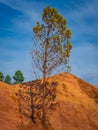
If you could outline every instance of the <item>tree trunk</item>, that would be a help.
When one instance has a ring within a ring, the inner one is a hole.
[[[31,103],[31,118],[34,123],[35,123],[34,110],[34,106],[33,97],[32,86],[30,86],[30,91]]]
[[[47,66],[46,62],[47,64],[47,54],[48,56],[47,51],[47,39],[46,41],[45,50],[44,57],[43,70],[43,107],[42,118],[42,122],[45,122],[46,114],[45,109],[45,105],[46,91],[46,86],[47,76],[46,72]]]

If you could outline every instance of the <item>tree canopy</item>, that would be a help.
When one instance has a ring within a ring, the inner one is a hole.
[[[53,70],[59,66],[64,65],[66,66],[68,64],[70,53],[72,46],[72,44],[70,42],[71,32],[67,27],[66,25],[67,23],[66,19],[58,13],[58,11],[54,8],[47,7],[43,10],[42,19],[42,23],[38,22],[37,22],[36,26],[33,27],[34,36],[33,37],[34,43],[32,53],[32,57],[35,65],[42,73],[46,73],[47,76],[53,72]],[[35,49],[34,47],[35,45]]]
[[[11,84],[11,77],[8,75],[6,76],[4,81],[9,84]]]
[[[22,83],[24,81],[24,77],[22,72],[20,71],[22,70],[17,70],[14,75],[13,78],[14,79],[16,84],[18,83]]]
[[[0,73],[0,81],[3,81],[4,79],[4,75],[1,71]]]

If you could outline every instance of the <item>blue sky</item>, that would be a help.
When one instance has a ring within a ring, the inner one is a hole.
[[[24,74],[25,80],[25,81],[32,80],[33,78],[32,61],[30,51],[33,45],[32,37],[33,33],[32,32],[32,28],[35,24],[37,21],[41,21],[42,12],[45,7],[49,5],[51,7],[55,7],[61,15],[63,15],[66,20],[67,18],[67,24],[68,28],[72,30],[72,36],[71,41],[73,45],[70,62],[72,67],[72,73],[93,84],[98,86],[98,0],[56,0],[23,0],[0,0],[0,71],[4,73],[4,75],[9,74],[13,76],[16,70],[22,70]]]

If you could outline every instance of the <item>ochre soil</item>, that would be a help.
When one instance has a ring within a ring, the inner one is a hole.
[[[0,130],[49,130],[98,130],[98,88],[82,80],[75,76],[68,73],[63,73],[51,77],[49,78],[49,82],[53,81],[52,80],[56,81],[57,84],[56,89],[56,98],[55,100],[58,104],[56,109],[47,111],[48,125],[43,127],[40,123],[36,122],[37,123],[33,123],[30,117],[25,115],[24,116],[22,111],[21,113],[20,103],[22,102],[24,106],[23,110],[24,109],[30,106],[26,104],[27,101],[29,105],[29,102],[26,98],[26,101],[20,99],[21,101],[19,101],[19,97],[18,99],[17,93],[25,87],[29,87],[32,83],[33,81],[28,82],[28,83],[13,85],[9,85],[3,82],[0,82]],[[28,115],[31,115],[29,114],[31,113],[27,112]]]

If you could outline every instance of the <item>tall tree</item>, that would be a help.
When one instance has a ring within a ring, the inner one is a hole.
[[[0,81],[3,81],[4,79],[4,75],[1,71],[0,73]]]
[[[5,82],[9,84],[11,84],[11,78],[8,74],[5,78]]]
[[[46,84],[48,76],[51,74],[59,67],[59,69],[64,68],[62,67],[67,66],[69,59],[70,53],[72,46],[69,39],[70,39],[71,35],[71,32],[68,28],[67,30],[66,23],[67,23],[65,19],[61,16],[55,8],[46,7],[43,11],[42,18],[42,23],[37,22],[36,26],[33,27],[33,34],[34,32],[33,39],[34,43],[33,45],[32,52],[32,56],[34,68],[38,69],[37,73],[34,74],[40,73],[39,72],[39,71],[41,72],[43,79],[43,117],[42,117],[44,120],[45,116],[45,102],[44,102],[46,95]]]
[[[16,84],[18,83],[22,83],[24,81],[24,77],[22,72],[20,71],[22,70],[17,70],[14,75],[13,78],[14,79]]]

